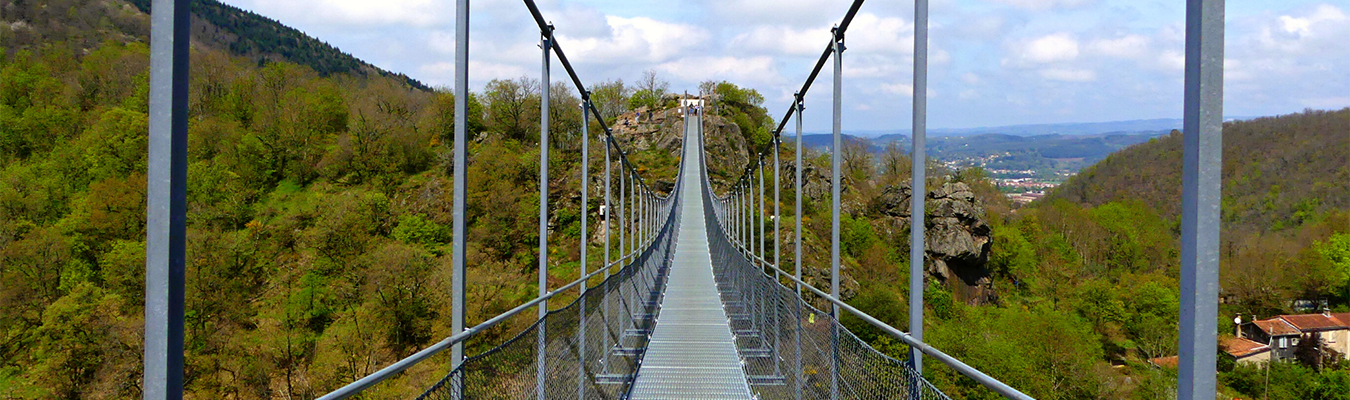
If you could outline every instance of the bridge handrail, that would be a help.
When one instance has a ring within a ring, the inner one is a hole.
[[[317,400],[335,400],[349,398],[387,379],[396,375],[458,343],[464,342],[477,334],[527,310],[531,309],[563,292],[571,289],[603,273],[611,272],[613,267],[621,265],[630,258],[635,259],[650,248],[657,240],[655,235],[641,242],[630,252],[619,256],[616,260],[567,284],[519,305],[509,310],[447,338],[360,379],[318,398]],[[675,191],[663,196],[647,185],[633,165],[626,159],[624,151],[605,127],[606,135],[606,146],[612,146],[619,153],[618,162],[628,167],[629,171],[637,177],[637,181],[643,190],[665,206],[676,199]],[[660,218],[666,220],[663,226],[668,226],[674,215],[668,208]],[[676,175],[676,188],[680,187],[685,172],[682,168]],[[597,120],[600,115],[596,112]]]
[[[606,271],[608,269],[598,269],[583,277],[509,310],[428,347],[363,378],[319,398],[317,400],[330,400],[345,399],[397,374],[457,343],[462,342],[481,332],[505,320],[533,307]]]
[[[759,256],[750,256],[748,258],[772,269],[776,272],[845,310],[877,328],[930,356],[980,384],[1010,399],[1021,400],[1035,400],[1030,396],[1025,394],[933,347],[882,321],[838,299],[783,270],[772,263]]]

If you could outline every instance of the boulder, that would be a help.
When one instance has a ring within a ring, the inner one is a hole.
[[[928,275],[949,286],[958,300],[973,304],[996,302],[997,298],[987,267],[991,244],[991,230],[984,218],[985,210],[967,183],[956,182],[944,184],[927,193],[925,207],[925,266]],[[911,215],[912,188],[907,184],[885,187],[873,205],[873,210],[884,216],[895,218],[897,224],[908,225]]]

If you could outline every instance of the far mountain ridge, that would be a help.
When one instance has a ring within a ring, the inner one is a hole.
[[[959,128],[931,128],[926,131],[930,137],[963,136],[986,134],[1005,134],[1017,136],[1035,136],[1051,134],[1076,135],[1122,134],[1157,131],[1169,131],[1173,129],[1181,129],[1184,120],[1175,118],[1156,118],[1152,119],[1120,120],[1116,121],[1021,124],[981,127]],[[912,129],[890,129],[888,130],[844,130],[844,134],[868,138],[891,140],[903,139],[908,140],[912,133]],[[1261,116],[1226,116],[1225,122],[1240,121],[1262,118]],[[804,134],[830,134],[830,132],[807,132]]]
[[[1173,129],[1181,129],[1183,120],[1174,118],[1127,120],[1096,122],[1068,123],[1021,124],[997,126],[964,128],[929,128],[926,134],[931,137],[972,136],[986,134],[1003,134],[1015,136],[1036,136],[1057,134],[1071,136],[1110,134],[1123,134],[1162,131],[1169,131]],[[912,134],[912,129],[890,129],[888,130],[844,130],[842,134],[877,140],[909,140]],[[832,132],[804,132],[804,135],[830,135]],[[1247,119],[1251,117],[1229,117],[1228,120]],[[795,134],[785,133],[784,137],[795,137]]]

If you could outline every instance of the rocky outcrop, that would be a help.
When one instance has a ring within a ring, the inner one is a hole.
[[[684,121],[680,109],[654,110],[642,109],[620,115],[611,128],[618,142],[626,149],[639,152],[654,150],[668,154],[671,160],[678,161],[682,154]],[[750,161],[746,142],[738,126],[733,122],[716,115],[708,115],[704,117],[705,148],[709,171],[714,187],[719,193],[725,190],[726,181],[737,178],[742,170]],[[658,177],[656,182],[667,181],[669,185],[658,185],[656,189],[673,188],[674,177]]]
[[[804,160],[802,174],[802,195],[811,201],[821,201],[830,195],[832,186],[828,168],[820,168],[816,166],[809,160]],[[783,180],[787,190],[795,190],[795,184],[797,166],[794,159],[781,160],[783,167]],[[841,188],[841,193],[848,194],[850,186],[847,179],[843,179],[845,183]]]
[[[678,158],[683,141],[683,120],[678,109],[653,111],[644,107],[636,111],[623,114],[616,119],[611,128],[616,138],[623,147],[636,151],[659,150],[667,153],[671,156]]]
[[[948,285],[958,300],[973,304],[997,302],[997,295],[992,286],[992,281],[986,267],[991,245],[991,230],[984,218],[985,211],[969,186],[964,183],[945,183],[927,194],[925,206],[925,265],[928,275]],[[873,206],[880,214],[896,218],[897,224],[909,225],[911,214],[912,189],[907,185],[885,187]]]

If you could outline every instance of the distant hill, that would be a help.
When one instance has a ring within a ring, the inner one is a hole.
[[[1223,141],[1223,216],[1228,228],[1243,226],[1264,230],[1299,225],[1303,220],[1331,209],[1350,209],[1350,108],[1333,111],[1309,111],[1302,113],[1225,123]],[[1059,199],[1094,206],[1117,200],[1137,199],[1158,210],[1166,217],[1177,218],[1180,214],[1182,155],[1182,134],[1175,132],[1170,135],[1133,146],[1113,154],[1069,180],[1048,196],[1046,200]]]
[[[1178,119],[1147,119],[1143,120],[1111,121],[1107,122],[1083,123],[1034,124],[1005,126],[949,129],[935,129],[930,131],[932,136],[964,136],[984,134],[1000,134],[1016,136],[1059,135],[1082,135],[1115,134],[1167,131],[1181,128],[1182,120]]]
[[[77,55],[87,53],[104,42],[148,42],[150,0],[32,0],[0,2],[0,49],[10,52],[21,50],[40,50],[53,46],[65,48]],[[192,36],[194,44],[227,51],[235,55],[249,58],[260,64],[282,60],[310,67],[321,75],[344,74],[393,77],[414,88],[428,90],[427,86],[405,75],[383,70],[343,52],[339,49],[271,19],[212,0],[192,0],[193,23]]]
[[[249,57],[261,62],[283,60],[310,67],[323,76],[339,73],[345,73],[362,76],[373,74],[394,77],[405,82],[412,87],[425,90],[430,89],[426,85],[403,74],[386,71],[363,61],[328,44],[269,18],[213,0],[191,0],[193,17],[193,40],[207,45],[227,50],[237,55]],[[129,0],[142,12],[149,13],[151,0]]]
[[[833,136],[829,134],[804,134],[802,138],[808,148],[826,151],[832,147],[833,143]],[[877,141],[870,139],[847,134],[842,134],[841,140],[845,145],[853,143],[859,143],[867,147],[874,152],[880,151],[885,147],[879,147]],[[785,140],[790,141],[794,141],[796,136],[785,136]]]
[[[957,136],[972,136],[988,134],[997,134],[1018,136],[1068,135],[1132,134],[1136,133],[1163,132],[1181,128],[1182,119],[1145,119],[1140,120],[1110,121],[1106,122],[1031,124],[965,128],[928,128],[927,133],[930,138]],[[844,134],[864,138],[887,141],[896,140],[908,140],[912,132],[908,129],[895,129],[891,130],[873,130],[845,131]],[[1240,119],[1247,119],[1252,117],[1229,117],[1229,120]],[[829,134],[814,131],[812,134]]]

